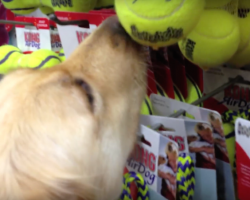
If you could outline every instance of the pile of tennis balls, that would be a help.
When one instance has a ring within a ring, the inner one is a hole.
[[[60,63],[65,60],[65,57],[63,53],[63,50],[58,54],[53,51],[45,49],[41,49],[33,52],[30,54],[23,54],[20,49],[14,46],[8,45],[2,45],[4,46],[0,46],[0,74],[5,74],[15,69],[20,68],[27,68],[42,69],[52,67]]]
[[[244,17],[238,17],[232,14],[232,9],[236,10],[241,8],[250,9],[250,0],[244,0],[235,0],[188,0],[184,1],[180,0],[171,1],[155,0],[154,1],[148,0],[115,0],[115,7],[119,20],[124,28],[133,39],[139,43],[157,49],[161,47],[169,46],[178,43],[179,48],[185,58],[204,69],[220,66],[225,63],[232,63],[237,67],[241,67],[250,62],[250,47],[249,43],[250,37],[250,14],[246,13]]]
[[[28,14],[34,11],[39,8],[45,14],[50,14],[55,12],[56,11],[80,12],[87,12],[91,10],[96,9],[110,7],[114,5],[114,0],[2,0],[3,5],[8,9],[10,9],[13,13],[18,14]]]

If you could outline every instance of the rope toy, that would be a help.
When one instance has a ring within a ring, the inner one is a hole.
[[[229,123],[235,124],[235,122],[237,118],[242,118],[248,120],[250,120],[250,109],[248,110],[243,110],[235,111],[229,110],[225,112],[221,115],[223,122],[226,123],[226,122]]]
[[[243,110],[235,111],[229,110],[225,112],[221,115],[223,122],[224,123],[230,123],[234,125],[235,127],[235,122],[237,119],[238,118],[244,118],[242,119],[250,120],[250,110]],[[235,159],[236,161],[236,156],[234,152],[234,163],[233,161],[234,172],[236,169],[236,164]],[[229,135],[228,137],[226,135],[226,139],[229,137],[235,137],[235,133],[233,131],[233,135]]]
[[[137,200],[149,200],[149,194],[148,187],[142,176],[140,174],[133,172],[129,172],[125,174],[123,178],[123,190],[119,200],[133,200],[131,196],[130,188],[130,184],[134,181],[136,182],[138,189]]]
[[[177,186],[178,196],[180,200],[192,200],[194,195],[195,182],[194,163],[190,156],[185,153],[183,153],[179,155],[178,160],[177,182]]]

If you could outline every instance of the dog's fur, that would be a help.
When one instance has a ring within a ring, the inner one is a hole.
[[[0,190],[0,200],[117,200],[122,190],[122,179],[124,166],[127,158],[132,150],[135,143],[141,105],[145,92],[145,81],[146,68],[139,48],[125,33],[118,24],[114,16],[107,20],[79,46],[65,62],[49,69],[39,70],[25,69],[12,72],[3,79],[0,84],[0,179],[1,183]],[[88,83],[94,100],[89,99],[90,90],[82,86],[81,81]]]

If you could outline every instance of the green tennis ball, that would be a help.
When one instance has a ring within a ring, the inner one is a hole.
[[[181,93],[177,87],[178,86],[174,85],[174,90],[175,100],[182,101],[180,102],[185,102],[185,100]],[[163,89],[158,83],[157,85],[157,94],[161,96],[163,96],[168,98],[168,96]]]
[[[23,55],[19,57],[17,64],[17,67],[20,68],[27,68],[29,64],[29,61],[31,54],[23,54]]]
[[[23,59],[21,62],[20,67],[25,67],[29,68],[40,69],[49,68],[61,63],[61,60],[56,53],[50,50],[42,49],[38,50],[33,52],[33,53],[22,58]]]
[[[193,30],[185,39],[181,40],[178,44],[181,51],[184,56],[189,60],[204,69],[207,69],[211,67],[216,67],[226,62],[234,55],[238,48],[240,41],[240,34],[238,22],[236,17],[228,12],[224,10],[220,9],[209,9],[204,11],[197,25]]]
[[[58,54],[59,58],[60,56],[61,61],[67,60],[66,59],[64,52],[64,49],[61,49]]]
[[[49,7],[43,6],[39,8],[43,14],[47,15],[50,14],[54,13],[54,10]]]
[[[18,60],[22,55],[22,52],[16,47],[9,45],[2,45],[4,46],[0,46],[0,74],[5,74],[14,69],[17,67],[17,64],[16,64]]]
[[[176,100],[183,102],[185,102],[185,100],[182,94],[176,85],[174,85],[175,99]]]
[[[141,114],[146,115],[153,115],[153,111],[152,104],[148,96],[146,96],[142,104],[141,110]]]
[[[215,8],[222,7],[230,3],[232,0],[206,0],[206,6],[204,7],[209,8]]]
[[[161,96],[169,98],[168,97],[168,96],[163,89],[159,84],[156,84],[157,90],[157,94]]]
[[[98,8],[96,9],[101,8],[102,8],[114,6],[114,0],[97,0],[97,2],[95,8]]]
[[[13,13],[22,15],[29,14],[35,11],[40,5],[40,0],[3,0],[1,1],[5,8],[10,9]]]
[[[179,0],[172,1],[156,0],[115,0],[115,7],[118,18],[122,25],[130,36],[137,42],[146,46],[150,46],[156,49],[174,44],[184,37],[196,26],[203,11],[205,4],[205,0],[185,0],[187,1]]]
[[[245,16],[241,18],[238,18],[239,25],[240,29],[240,41],[238,49],[235,55],[230,59],[229,63],[232,64],[237,67],[242,67],[245,65],[250,63],[250,28],[249,30],[250,23],[250,15],[247,13],[245,13]]]
[[[248,0],[239,0],[238,4],[238,8],[242,8],[245,9],[243,8],[247,9],[250,8],[250,1]]]
[[[87,12],[91,10],[95,7],[97,0],[41,0],[41,2],[42,6],[47,7],[48,7],[55,12],[55,11],[59,11],[76,12]]]
[[[223,123],[223,126],[224,134],[226,138],[226,144],[229,158],[230,164],[233,170],[234,167],[235,155],[235,142],[234,125],[231,123]]]
[[[187,91],[188,95],[186,99],[185,99],[187,104],[188,103],[190,104],[194,102],[202,97],[202,94],[198,86],[195,82],[191,77],[187,75]],[[197,106],[202,107],[203,107],[203,104],[201,103]]]

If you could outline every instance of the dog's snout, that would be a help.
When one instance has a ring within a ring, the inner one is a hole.
[[[109,31],[113,33],[113,34],[117,34],[128,38],[128,39],[132,39],[130,37],[120,23],[117,17],[118,16],[112,16],[105,20],[104,25],[105,26],[109,29]]]

